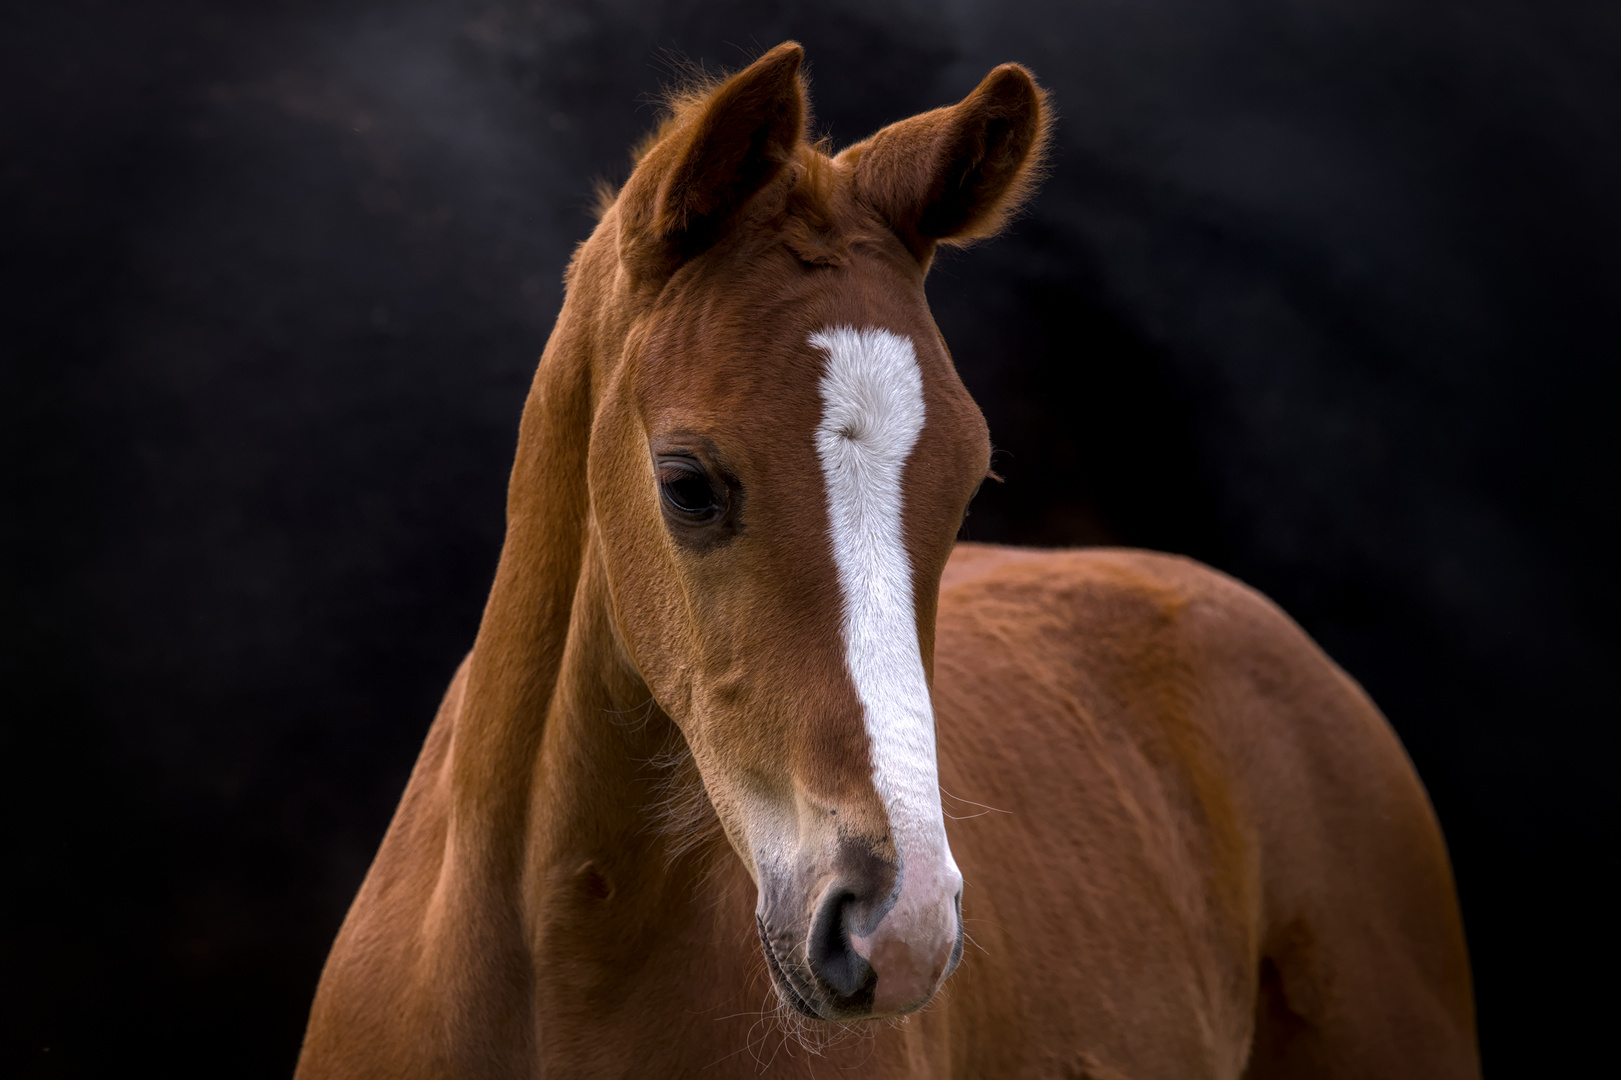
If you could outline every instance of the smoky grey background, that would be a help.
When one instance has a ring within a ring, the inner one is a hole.
[[[1621,357],[1621,6],[1601,3],[974,2],[104,3],[71,0],[0,8],[0,369],[7,861],[0,946],[0,1028],[9,1075],[78,1076],[150,1060],[172,1075],[287,1075],[325,950],[380,838],[445,683],[473,636],[502,535],[504,489],[523,397],[560,301],[563,265],[590,229],[591,181],[627,176],[629,146],[655,122],[658,90],[692,63],[734,68],[787,37],[807,45],[817,128],[840,144],[965,94],[995,62],[1021,60],[1052,90],[1060,118],[1046,186],[1006,237],[938,260],[928,293],[965,380],[987,413],[1006,484],[987,485],[966,526],[970,538],[1040,544],[1125,543],[1187,553],[1244,578],[1281,602],[1374,695],[1404,739],[1434,799],[1453,852],[1473,954],[1487,1069],[1567,1068],[1595,1049],[1599,999],[1585,991],[1612,937],[1597,864],[1612,850],[1616,577],[1608,530],[1614,493],[1612,367]]]

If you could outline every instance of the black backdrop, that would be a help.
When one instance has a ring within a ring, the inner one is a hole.
[[[1192,553],[1269,592],[1372,691],[1408,745],[1450,837],[1471,941],[1488,1069],[1552,1071],[1595,1042],[1604,1016],[1584,977],[1612,949],[1598,865],[1612,859],[1615,604],[1605,513],[1614,497],[1607,368],[1621,358],[1621,10],[1615,4],[1233,0],[682,2],[62,2],[5,5],[0,16],[0,403],[5,843],[0,1011],[7,1074],[79,1076],[156,1061],[168,1075],[286,1075],[325,949],[379,839],[444,684],[473,635],[501,536],[504,486],[520,407],[597,174],[618,180],[677,56],[733,67],[788,36],[808,45],[819,125],[841,143],[965,93],[994,62],[1021,59],[1054,91],[1061,118],[1051,181],[1009,237],[938,264],[929,287],[940,324],[990,422],[1006,484],[985,491],[968,524],[973,538],[1032,543],[1126,543]]]

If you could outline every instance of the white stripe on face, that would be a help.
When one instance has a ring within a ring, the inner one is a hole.
[[[820,384],[824,412],[814,438],[826,486],[833,551],[844,601],[844,634],[848,669],[864,709],[875,786],[884,803],[901,863],[904,893],[947,885],[958,874],[945,837],[939,792],[933,712],[919,649],[914,609],[912,575],[902,529],[903,471],[923,427],[925,415],[921,374],[911,340],[886,330],[837,327],[810,336],[810,344],[826,353],[827,363]],[[904,894],[898,908],[908,908]]]

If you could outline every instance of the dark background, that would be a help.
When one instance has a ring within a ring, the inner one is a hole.
[[[677,55],[732,68],[788,36],[808,45],[819,125],[840,143],[963,94],[997,61],[1025,61],[1054,92],[1061,117],[1051,180],[1009,237],[939,262],[929,286],[939,322],[990,422],[1006,484],[987,487],[968,524],[973,538],[1041,544],[1118,542],[1189,553],[1245,578],[1275,598],[1372,692],[1407,743],[1450,838],[1474,960],[1486,1067],[1496,1075],[1564,1071],[1614,1025],[1594,978],[1610,965],[1613,906],[1598,869],[1614,859],[1616,581],[1607,531],[1615,491],[1610,370],[1621,352],[1621,4],[1539,2],[780,2],[57,2],[0,8],[0,380],[4,883],[0,890],[0,1070],[12,1076],[102,1076],[150,1060],[170,1076],[286,1076],[324,953],[381,835],[444,685],[474,632],[502,533],[504,489],[522,398],[558,306],[565,258],[587,231],[592,178],[620,179]]]

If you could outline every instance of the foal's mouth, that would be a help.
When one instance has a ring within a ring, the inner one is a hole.
[[[757,914],[757,926],[761,943],[775,989],[784,1000],[797,1011],[813,1019],[826,1019],[804,994],[800,992],[789,977],[771,941],[768,930],[762,918]]]

